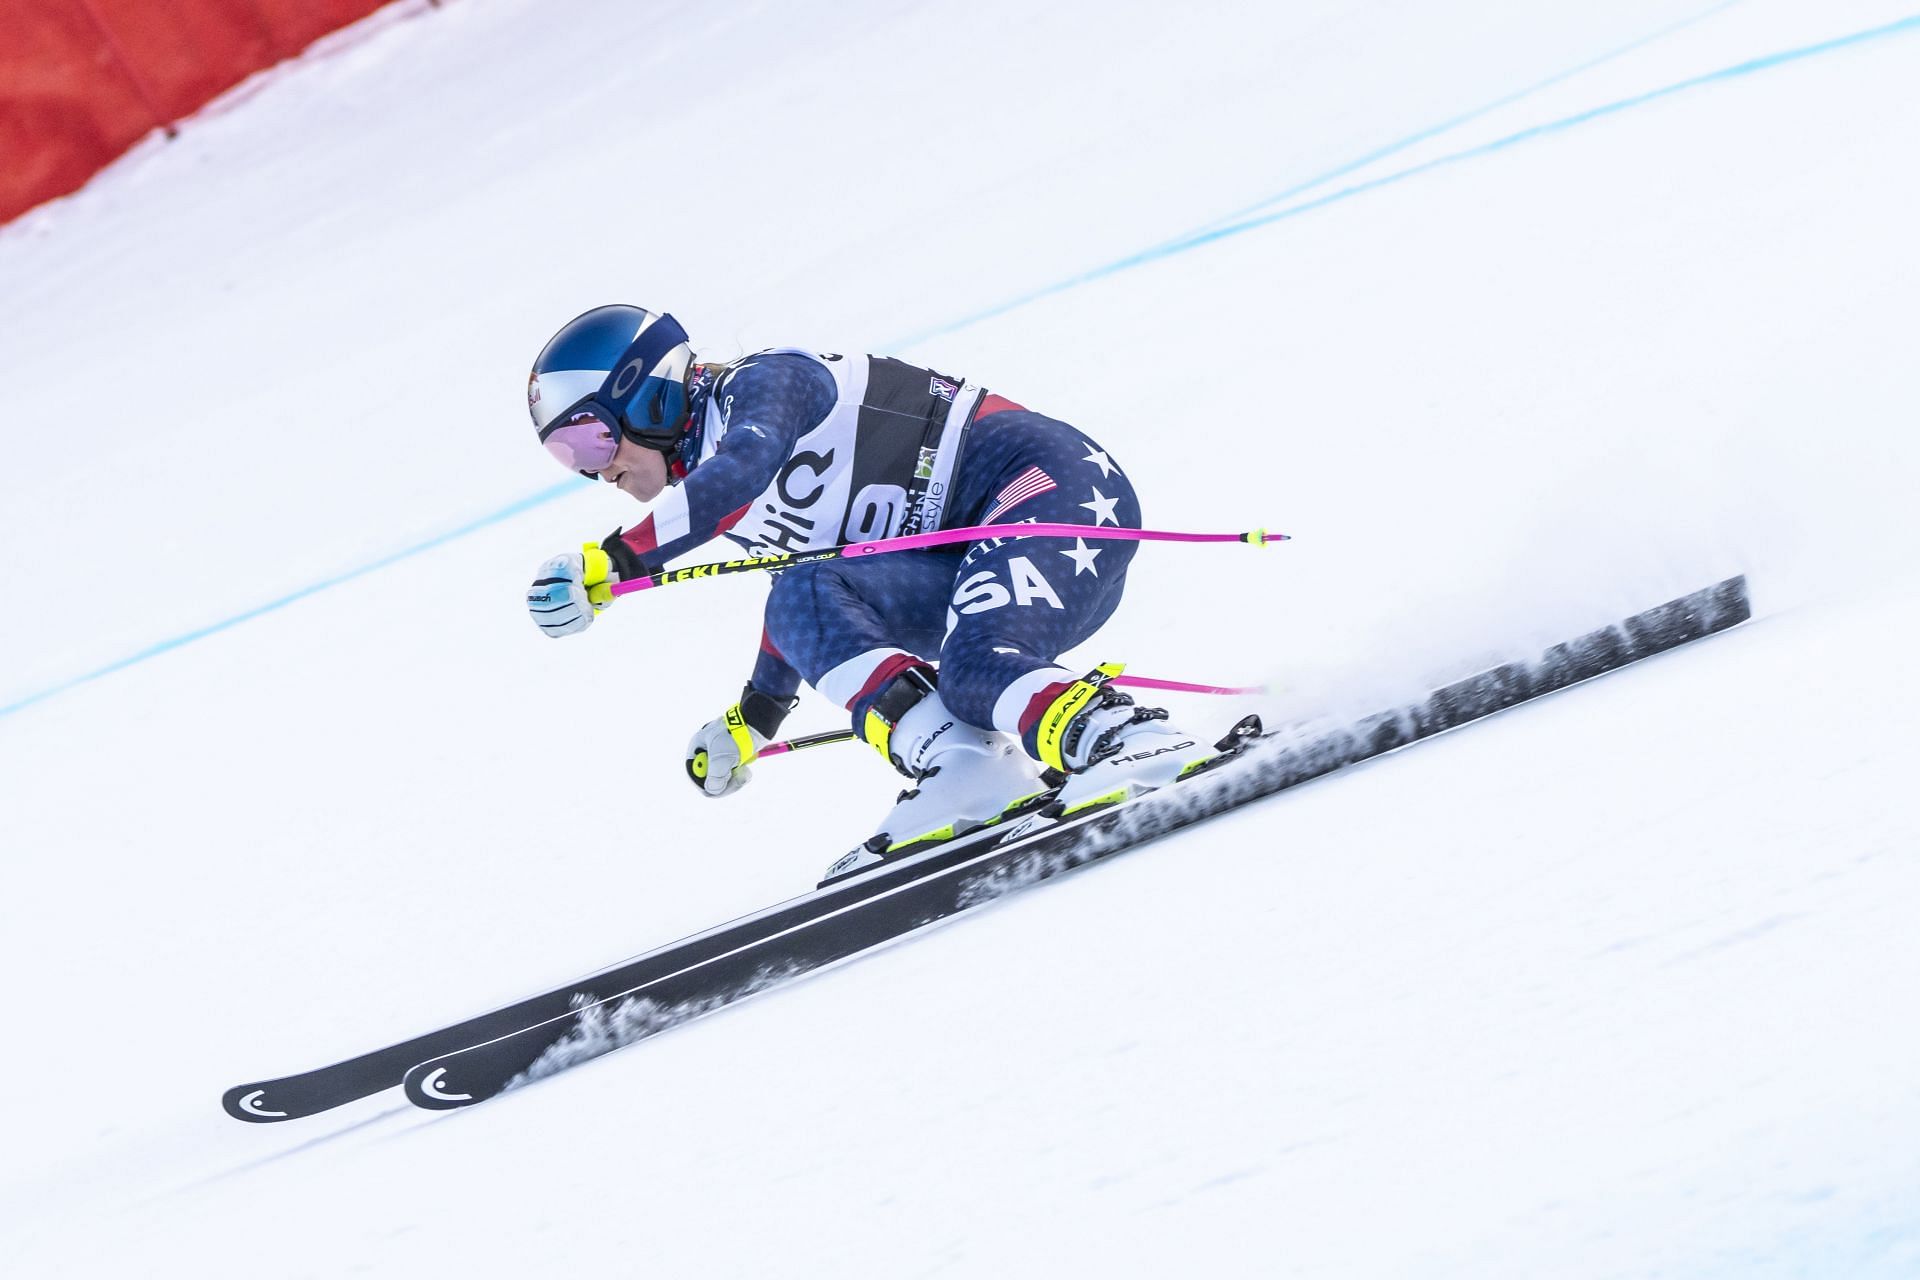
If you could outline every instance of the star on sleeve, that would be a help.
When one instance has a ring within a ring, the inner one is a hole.
[[[1094,513],[1096,526],[1112,523],[1119,524],[1114,512],[1119,498],[1104,496],[1096,486],[1091,489],[1093,501],[1077,505]]]
[[[1075,578],[1084,572],[1091,572],[1097,579],[1098,573],[1094,560],[1100,553],[1101,548],[1089,548],[1083,538],[1075,538],[1076,548],[1071,550],[1061,550],[1060,553],[1073,561],[1075,565]]]
[[[1116,468],[1105,451],[1098,448],[1089,441],[1083,441],[1091,451],[1082,459],[1093,463],[1099,467],[1103,478],[1108,478]]]

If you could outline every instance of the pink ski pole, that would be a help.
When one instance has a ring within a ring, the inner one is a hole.
[[[1236,542],[1259,546],[1289,540],[1289,535],[1268,533],[1264,528],[1238,533],[1201,533],[1046,523],[975,526],[845,544],[806,551],[689,566],[614,583],[610,592],[616,596],[692,580],[763,570],[777,570],[815,562],[994,539],[1033,537],[1074,537],[1088,540],[1195,543]]]

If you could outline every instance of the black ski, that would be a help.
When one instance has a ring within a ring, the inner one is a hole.
[[[1380,713],[1347,728],[1281,743],[1267,741],[1213,772],[1118,807],[1031,831],[1034,821],[1016,822],[990,839],[957,842],[904,862],[882,865],[780,909],[669,947],[573,988],[569,1007],[468,1046],[427,1056],[405,1073],[406,1095],[415,1105],[438,1110],[472,1105],[519,1084],[545,1077],[818,968],[843,960],[970,908],[1248,802],[1552,693],[1744,621],[1750,612],[1743,578],[1733,578],[1548,650],[1533,662],[1507,664],[1437,690],[1419,704]]]
[[[1005,840],[1012,825],[968,835],[903,858],[836,879],[809,893],[626,961],[566,985],[406,1041],[296,1075],[235,1085],[223,1094],[223,1108],[234,1118],[252,1123],[272,1123],[309,1116],[399,1085],[406,1070],[416,1063],[567,1014],[600,992],[627,990],[678,970],[691,960],[720,955],[871,894],[882,893],[904,881],[953,864],[983,844]]]

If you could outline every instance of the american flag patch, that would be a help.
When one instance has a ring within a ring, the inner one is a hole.
[[[993,507],[982,519],[982,524],[991,524],[1001,515],[1023,502],[1044,493],[1054,490],[1057,486],[1052,478],[1038,466],[1032,466],[1018,476],[996,496]]]

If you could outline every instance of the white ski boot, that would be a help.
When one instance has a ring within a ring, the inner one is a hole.
[[[828,879],[870,866],[998,822],[1038,806],[1050,793],[1035,764],[1009,735],[980,729],[958,719],[941,700],[930,668],[912,668],[897,678],[881,695],[867,719],[865,738],[916,784],[901,795],[870,840],[829,867]]]
[[[1042,715],[1037,739],[1043,761],[1069,775],[1054,802],[1062,817],[1125,801],[1188,776],[1221,754],[1220,748],[1169,723],[1165,710],[1135,706],[1131,697],[1110,687],[1109,682],[1124,669],[1118,664],[1105,664],[1068,688]]]

